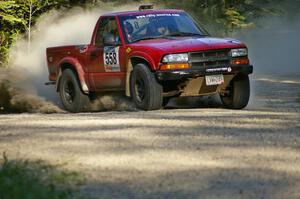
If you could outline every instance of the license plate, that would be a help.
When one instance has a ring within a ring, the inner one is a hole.
[[[215,75],[205,76],[206,81],[206,85],[208,86],[213,85],[218,85],[224,83],[224,78],[222,74],[220,75]]]

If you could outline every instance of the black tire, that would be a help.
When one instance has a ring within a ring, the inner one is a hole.
[[[234,109],[242,109],[246,107],[249,101],[250,95],[250,84],[248,75],[240,75],[238,76],[237,76],[232,80],[227,88],[226,93],[226,95],[220,95],[221,99],[222,102],[225,108]]]
[[[70,69],[67,69],[63,71],[60,81],[59,86],[60,97],[63,105],[66,110],[70,112],[75,112],[73,113],[88,111],[89,103],[89,97],[82,92],[78,79],[75,73]]]
[[[149,69],[146,65],[141,63],[136,65],[133,70],[130,77],[130,90],[132,98],[137,107],[144,110],[154,110],[161,109],[162,105],[162,99],[163,101],[162,94],[162,87],[157,81],[154,75]]]

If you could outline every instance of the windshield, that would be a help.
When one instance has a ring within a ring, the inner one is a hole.
[[[122,28],[123,34],[127,43],[131,43],[136,42],[142,40],[159,38],[183,36],[205,36],[208,34],[203,30],[201,30],[191,18],[184,12],[178,13],[163,13],[147,14],[143,15],[143,14],[131,16],[126,16],[120,17],[120,20]]]

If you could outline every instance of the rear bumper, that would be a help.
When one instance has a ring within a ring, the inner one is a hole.
[[[200,69],[194,70],[193,69],[187,70],[183,70],[163,71],[158,71],[156,72],[156,76],[159,81],[176,80],[178,80],[188,78],[194,78],[209,75],[222,74],[226,75],[233,74],[238,74],[238,73],[247,75],[253,73],[253,66],[251,65],[229,65],[231,66],[221,67],[213,67]]]

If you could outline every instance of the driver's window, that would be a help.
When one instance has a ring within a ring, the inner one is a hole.
[[[103,18],[100,23],[100,25],[97,31],[96,36],[95,44],[98,45],[103,46],[103,41],[104,37],[108,34],[112,34],[114,36],[117,43],[120,42],[120,39],[117,26],[116,18]]]

